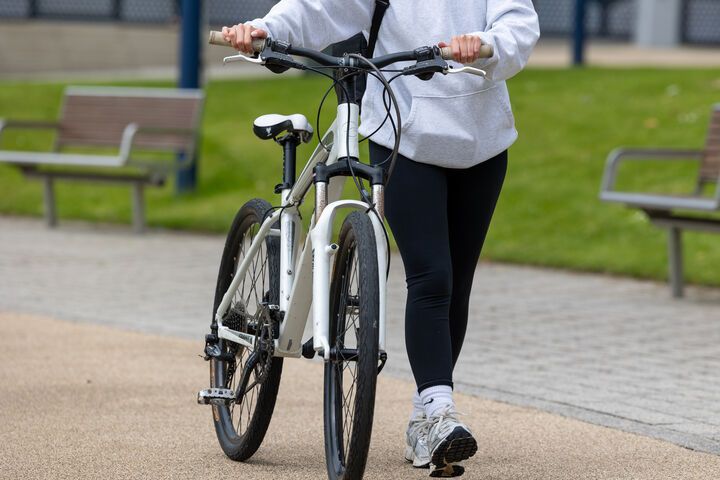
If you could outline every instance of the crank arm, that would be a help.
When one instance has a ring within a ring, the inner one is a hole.
[[[241,380],[239,384],[235,393],[235,399],[236,403],[241,402],[245,395],[248,383],[251,375],[260,358],[260,355],[258,351],[253,351],[249,356],[243,368]]]

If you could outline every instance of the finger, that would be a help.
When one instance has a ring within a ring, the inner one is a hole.
[[[468,53],[467,58],[467,62],[470,63],[474,62],[476,60],[475,51],[475,41],[476,37],[472,35],[468,35],[467,39]]]
[[[473,62],[479,59],[480,57],[480,48],[482,43],[479,37],[477,36],[473,36],[472,51],[473,57],[471,61]]]
[[[233,28],[233,34],[231,38],[232,47],[239,51],[241,50],[241,46],[239,42],[242,38],[242,25],[235,25]]]
[[[442,48],[450,46],[445,42],[442,41],[438,43],[438,47]]]
[[[253,27],[249,25],[245,25],[244,31],[243,44],[243,50],[247,53],[254,53],[252,46],[252,38],[251,34]]]
[[[233,28],[234,27],[225,27],[226,29],[223,33],[226,40],[232,45],[232,39],[234,38],[235,34]]]
[[[470,63],[470,40],[467,35],[461,36],[460,46],[462,61],[462,63]]]
[[[251,37],[261,39],[267,38],[267,32],[261,29],[253,29],[251,33]]]
[[[471,63],[473,60],[473,41],[471,36],[467,36],[465,39],[466,50],[465,63]]]
[[[461,62],[461,53],[460,48],[459,41],[458,37],[453,36],[455,37],[452,37],[451,47],[453,59],[456,61]]]
[[[228,27],[224,26],[223,25],[221,32],[223,36],[223,37],[226,41],[229,39],[228,34]]]

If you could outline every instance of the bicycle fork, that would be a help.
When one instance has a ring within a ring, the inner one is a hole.
[[[336,129],[334,138],[333,151],[327,164],[318,164],[315,169],[315,224],[310,233],[313,249],[313,329],[312,348],[315,352],[303,352],[306,357],[317,351],[325,360],[330,360],[329,330],[330,280],[331,260],[338,248],[332,241],[333,219],[340,208],[351,208],[367,211],[373,225],[377,249],[379,280],[379,347],[382,365],[386,359],[385,350],[385,332],[386,278],[388,254],[383,220],[384,216],[384,176],[381,168],[367,165],[359,162],[358,133],[359,106],[354,103],[343,103],[338,106]],[[358,200],[338,200],[328,197],[339,197],[340,191],[329,192],[328,184],[333,176],[349,176],[354,175],[370,181],[372,185],[372,206]]]

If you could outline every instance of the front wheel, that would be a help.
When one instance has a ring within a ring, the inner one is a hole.
[[[327,470],[330,479],[361,479],[365,468],[371,437],[378,367],[379,315],[379,287],[376,239],[370,218],[357,210],[348,215],[342,226],[330,286],[330,315],[329,328],[330,360],[325,362],[324,383],[324,422]]]

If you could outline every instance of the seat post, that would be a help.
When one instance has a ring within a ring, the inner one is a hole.
[[[296,150],[300,140],[296,134],[290,133],[277,140],[277,141],[283,148],[283,179],[281,184],[276,186],[276,193],[279,193],[283,189],[290,188],[294,185],[296,178]]]

